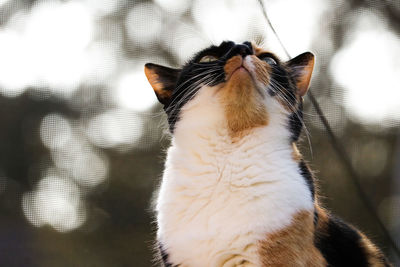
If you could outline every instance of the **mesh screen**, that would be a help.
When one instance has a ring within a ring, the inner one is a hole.
[[[152,265],[153,216],[151,210],[152,193],[159,183],[165,151],[169,144],[164,115],[143,73],[143,64],[150,62],[177,67],[200,49],[223,40],[263,40],[264,45],[285,59],[285,54],[266,23],[257,1],[189,0],[165,0],[143,1],[107,0],[56,1],[0,0],[0,266],[148,266]],[[395,240],[400,246],[400,100],[399,82],[400,72],[400,2],[376,0],[325,1],[265,0],[266,9],[281,39],[292,56],[312,50],[317,60],[311,88],[361,179],[363,188]],[[321,121],[306,96],[305,101],[305,119],[310,139],[303,135],[301,147],[317,176],[324,205],[368,234],[387,254],[392,261],[400,264],[377,224],[368,212],[357,194],[342,160],[334,151]]]

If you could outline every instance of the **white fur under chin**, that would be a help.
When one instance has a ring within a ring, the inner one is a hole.
[[[204,87],[191,102],[184,107],[181,114],[181,120],[177,123],[171,147],[169,148],[162,182],[156,207],[158,227],[158,238],[168,252],[170,261],[182,267],[229,266],[260,266],[257,250],[257,242],[266,239],[267,234],[281,229],[290,224],[292,216],[299,211],[312,209],[313,205],[310,192],[304,179],[299,172],[298,165],[292,158],[292,149],[290,143],[290,133],[286,124],[285,110],[273,98],[266,96],[265,101],[269,116],[269,126],[257,128],[238,142],[232,143],[227,130],[222,106],[215,95],[216,88]]]

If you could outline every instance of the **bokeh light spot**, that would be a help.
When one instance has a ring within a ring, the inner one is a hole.
[[[47,148],[52,149],[59,148],[65,145],[71,138],[72,132],[70,124],[66,118],[59,114],[51,113],[43,118],[41,123],[40,130],[40,136],[43,143]]]
[[[128,34],[128,36],[133,43],[138,44],[147,44],[154,41],[154,40],[160,33],[162,26],[162,16],[160,10],[154,4],[150,3],[141,3],[135,5],[130,11],[126,19],[125,23]]]
[[[22,201],[22,205],[23,211],[27,219],[34,225],[38,227],[45,225],[49,225],[59,232],[68,232],[81,226],[86,221],[86,215],[80,195],[80,191],[79,187],[67,179],[63,179],[55,175],[51,175],[43,178],[39,183],[35,191],[24,193]]]
[[[8,23],[6,29],[0,29],[0,85],[5,96],[16,96],[20,94],[29,86],[41,86],[46,85],[50,87],[53,93],[63,97],[69,97],[77,88],[84,76],[87,65],[85,50],[92,38],[93,26],[92,17],[83,4],[76,1],[62,2],[46,2],[42,1],[34,5],[30,13],[17,13]]]
[[[330,72],[333,77],[345,90],[344,105],[347,110],[358,120],[365,123],[385,123],[386,120],[393,120],[400,121],[400,92],[398,84],[398,77],[400,77],[400,64],[397,62],[400,57],[400,38],[387,29],[384,21],[376,18],[376,16],[368,12],[363,12],[354,31],[353,35],[348,42],[334,57],[330,66]]]
[[[156,3],[162,7],[165,10],[169,12],[174,13],[174,15],[179,15],[186,11],[188,9],[191,2],[187,0],[154,0],[155,2]]]
[[[141,112],[141,111],[145,111],[152,107],[156,102],[156,96],[153,90],[145,76],[143,70],[138,70],[123,74],[119,79],[117,85],[117,91],[115,96],[115,100],[121,107]]]
[[[137,113],[123,109],[113,109],[96,116],[89,121],[87,128],[87,133],[91,142],[97,146],[104,148],[118,148],[124,150],[132,148],[141,137],[143,133],[143,120]]]

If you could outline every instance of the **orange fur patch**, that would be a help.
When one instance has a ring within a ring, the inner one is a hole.
[[[226,63],[224,67],[224,69],[226,76],[226,80],[229,80],[234,72],[241,66],[242,66],[243,60],[240,54],[229,59]]]
[[[312,74],[311,76],[314,66],[314,58],[312,58],[309,62],[304,68],[304,73],[307,73],[304,75],[302,75],[301,79],[297,82],[297,86],[298,90],[297,89],[297,94],[301,96],[304,96],[308,90],[311,78]]]
[[[224,68],[227,79],[227,81],[221,89],[221,100],[224,106],[229,130],[232,138],[235,139],[242,137],[246,132],[248,130],[255,127],[267,125],[268,123],[268,115],[265,107],[261,101],[262,97],[258,92],[248,71],[241,67],[243,61],[241,56],[235,56],[229,59]]]
[[[293,152],[292,153],[292,158],[297,162],[299,162],[302,158],[302,156],[300,152],[297,147],[296,143],[293,142],[292,145]]]
[[[258,46],[254,43],[252,43],[252,47],[254,52],[256,56],[258,56],[263,53],[268,52],[268,51]]]
[[[316,196],[314,207],[318,215],[318,222],[316,227],[318,231],[315,232],[326,233],[327,231],[327,229],[329,220],[329,216],[326,210],[319,205],[318,196]]]
[[[361,245],[367,253],[367,257],[369,265],[373,267],[382,267],[386,266],[383,262],[383,255],[381,251],[362,233],[359,230],[359,234],[361,235]]]
[[[259,244],[259,251],[261,258],[262,267],[296,266],[315,267],[327,266],[327,264],[320,252],[314,245],[314,232],[313,213],[306,211],[301,211],[293,217],[291,225],[279,231],[268,235],[266,239]]]

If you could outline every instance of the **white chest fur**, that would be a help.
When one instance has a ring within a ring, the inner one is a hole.
[[[299,172],[297,163],[292,159],[292,152],[289,142],[289,135],[278,114],[270,114],[270,121],[268,127],[254,129],[251,134],[233,144],[226,132],[218,103],[207,98],[205,93],[191,104],[176,129],[175,135],[168,153],[165,169],[157,203],[158,238],[168,252],[170,261],[181,266],[199,267],[210,266],[259,266],[257,242],[265,239],[267,234],[281,229],[290,224],[292,216],[299,211],[312,209],[313,205],[310,192],[304,179]],[[208,119],[203,121],[204,116],[214,116],[212,120]]]

